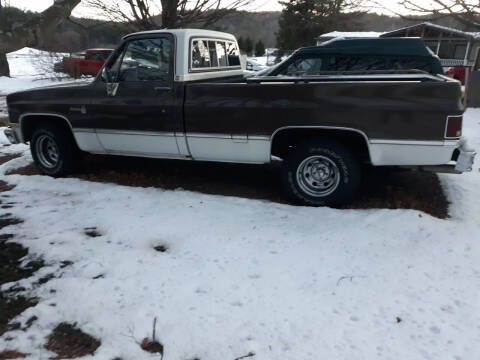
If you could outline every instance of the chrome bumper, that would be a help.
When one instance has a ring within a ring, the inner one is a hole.
[[[459,156],[458,156],[455,167],[455,171],[460,172],[458,173],[468,172],[472,171],[474,161],[476,154],[475,150],[468,147],[466,139],[462,138],[460,141],[460,147],[458,148],[459,152]]]
[[[15,128],[9,127],[3,131],[8,140],[13,144],[18,144],[22,142],[21,139],[21,135],[20,130],[19,128]]]

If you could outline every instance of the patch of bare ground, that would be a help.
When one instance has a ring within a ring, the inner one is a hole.
[[[149,159],[142,158],[86,155],[78,172],[73,177],[91,181],[120,184],[121,185],[143,187],[156,187],[166,189],[182,189],[204,193],[267,200],[279,203],[286,203],[281,187],[281,168],[280,163],[269,165],[249,165]],[[438,178],[434,173],[410,171],[390,168],[376,168],[366,167],[360,193],[356,201],[346,208],[353,209],[385,208],[390,209],[414,209],[425,212],[438,218],[445,219],[448,215],[448,203]],[[24,175],[37,175],[38,171],[31,165],[16,170],[10,173]]]
[[[11,350],[6,350],[0,353],[0,360],[14,359],[18,359],[25,358],[29,355],[17,351]]]
[[[76,324],[60,323],[49,336],[45,348],[57,354],[58,355],[49,359],[70,359],[82,357],[88,355],[93,355],[101,343],[98,340],[76,328]]]
[[[89,237],[95,238],[96,237],[100,237],[103,235],[99,232],[98,232],[96,227],[88,227],[84,229],[84,233]]]
[[[28,250],[19,244],[8,242],[14,236],[11,234],[2,234],[0,237],[0,285],[7,283],[14,282],[24,278],[28,278],[41,267],[43,266],[43,261],[39,260],[33,260],[29,262],[24,266],[21,266],[23,258],[28,255]],[[11,324],[11,320],[23,312],[30,307],[34,306],[38,303],[38,299],[34,298],[27,298],[23,296],[17,296],[14,294],[24,289],[15,287],[8,291],[0,292],[0,336],[6,332],[20,328],[20,324],[16,323]]]
[[[43,261],[39,260],[32,260],[22,267],[22,262],[28,254],[28,249],[19,244],[9,241],[14,238],[14,234],[0,234],[0,285],[17,281],[24,278],[28,278],[41,267],[43,266]],[[17,287],[14,287],[6,291],[0,292],[0,336],[6,332],[11,330],[20,329],[20,323],[11,323],[11,320],[23,312],[30,307],[34,306],[38,303],[38,299],[34,298],[27,298],[23,296],[17,296],[16,294],[25,289]],[[8,213],[0,216],[0,229],[10,225],[15,225],[23,222],[22,220],[14,217]],[[11,191],[14,187],[0,180],[0,192]],[[0,353],[4,356],[15,354],[15,350],[8,353]],[[32,321],[28,321],[26,326],[29,327],[35,319],[31,318]]]
[[[20,154],[9,154],[11,155],[6,155],[0,156],[0,165],[2,165],[7,162],[16,158],[20,157],[22,155]]]
[[[38,298],[26,298],[22,296],[10,297],[5,296],[4,294],[0,294],[0,336],[9,331],[21,329],[21,325],[18,323],[11,323],[11,320],[22,313],[27,309],[38,304]]]

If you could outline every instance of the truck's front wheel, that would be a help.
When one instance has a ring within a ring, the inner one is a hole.
[[[336,207],[348,204],[354,199],[361,181],[361,169],[359,163],[350,150],[338,143],[325,140],[318,140],[304,143],[294,147],[284,161],[283,181],[285,191],[292,200],[303,205],[318,206],[329,206]]]
[[[75,148],[68,133],[63,129],[52,124],[43,124],[36,128],[32,135],[30,143],[30,149],[36,166],[42,174],[58,177],[70,174],[73,170],[74,156]]]

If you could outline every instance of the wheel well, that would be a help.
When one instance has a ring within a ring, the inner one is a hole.
[[[358,158],[361,162],[370,163],[370,157],[368,145],[365,136],[360,133],[353,130],[306,128],[295,128],[291,129],[284,129],[277,132],[272,140],[271,155],[284,158],[292,147],[302,142],[322,138],[333,140],[349,148]]]
[[[34,114],[25,116],[21,119],[21,129],[23,137],[24,142],[30,141],[34,131],[37,128],[43,124],[53,124],[58,127],[66,131],[71,137],[74,143],[76,144],[71,127],[67,120],[63,117],[52,115],[32,115]]]

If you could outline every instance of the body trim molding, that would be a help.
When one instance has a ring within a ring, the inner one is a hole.
[[[19,117],[19,121],[21,132],[21,138],[22,136],[21,142],[26,142],[24,141],[23,130],[23,126],[22,121],[23,121],[25,117],[32,116],[47,116],[60,118],[64,120],[68,125],[73,135],[73,129],[71,124],[67,117],[64,115],[56,113],[49,113],[40,112],[36,113],[25,113],[20,115]]]
[[[366,143],[370,159],[372,159],[372,151],[370,146],[370,142],[368,136],[363,131],[353,128],[346,127],[328,126],[287,126],[278,128],[274,131],[270,138],[270,154],[272,154],[272,149],[274,138],[279,132],[284,130],[303,129],[336,130],[353,132],[362,135]]]

